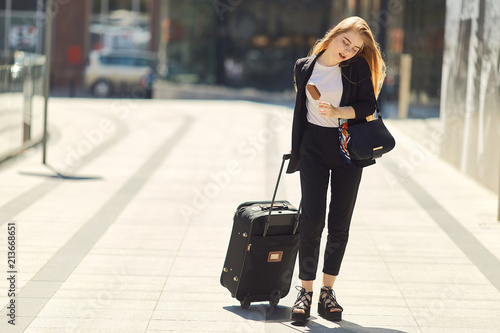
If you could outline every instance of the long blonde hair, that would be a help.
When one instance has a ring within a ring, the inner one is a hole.
[[[378,97],[386,75],[386,66],[384,61],[383,61],[379,45],[374,38],[371,30],[365,20],[356,16],[352,16],[343,20],[327,32],[323,38],[317,41],[309,55],[316,54],[328,48],[335,37],[343,33],[350,31],[355,31],[359,33],[363,41],[363,45],[356,55],[365,58],[369,65],[372,75],[371,77],[374,89],[375,96]]]

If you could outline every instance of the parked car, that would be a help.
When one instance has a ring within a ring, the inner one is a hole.
[[[126,51],[90,51],[88,65],[85,70],[85,85],[95,97],[107,97],[113,94],[122,94],[132,97],[145,97],[147,93],[144,89],[142,80],[154,71],[155,63],[155,58],[153,54],[145,52]]]

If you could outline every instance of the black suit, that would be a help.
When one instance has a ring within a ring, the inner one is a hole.
[[[328,233],[323,272],[330,275],[338,275],[347,244],[351,219],[362,174],[362,167],[374,163],[358,164],[348,164],[340,152],[339,133],[337,128],[323,127],[307,123],[306,85],[312,74],[316,60],[319,55],[309,57],[300,59],[295,64],[295,76],[297,92],[292,131],[292,156],[287,172],[292,173],[300,169],[302,197],[302,218],[300,224],[299,265],[299,279],[304,280],[314,280],[316,275],[321,237],[325,224],[328,184],[331,189],[331,199],[328,216]],[[349,120],[349,124],[366,121],[366,117],[372,115],[375,109],[375,99],[370,70],[365,58],[354,58],[347,63],[341,65],[343,89],[340,106],[353,106],[357,118]]]
[[[345,64],[340,64],[342,71],[343,93],[341,99],[340,106],[351,106],[355,109],[356,118],[348,121],[348,124],[366,121],[366,118],[374,113],[376,101],[373,88],[370,69],[365,59],[360,57],[357,57],[352,59]],[[287,173],[292,173],[299,170],[300,150],[302,139],[307,124],[306,91],[305,93],[306,85],[312,73],[317,57],[323,53],[304,58],[298,59],[295,65],[294,72],[295,82],[297,90],[292,129],[292,156],[289,165],[287,169]],[[372,160],[371,162],[357,163],[357,166],[362,167],[375,163]]]

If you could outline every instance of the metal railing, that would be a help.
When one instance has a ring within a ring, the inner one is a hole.
[[[2,52],[0,59],[0,162],[18,154],[28,148],[41,142],[43,138],[44,88],[45,56],[17,51],[15,52]]]

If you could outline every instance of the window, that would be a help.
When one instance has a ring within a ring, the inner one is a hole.
[[[150,63],[149,59],[136,57],[124,56],[119,56],[111,55],[109,56],[102,56],[100,57],[100,61],[102,64],[109,65],[125,66],[138,67],[146,67],[150,65]]]
[[[0,10],[6,10],[7,6],[7,3],[10,2],[11,4],[11,9],[17,11],[36,11],[37,9],[38,4],[39,0],[0,0]],[[44,10],[45,6],[46,0],[42,0],[42,7]]]

